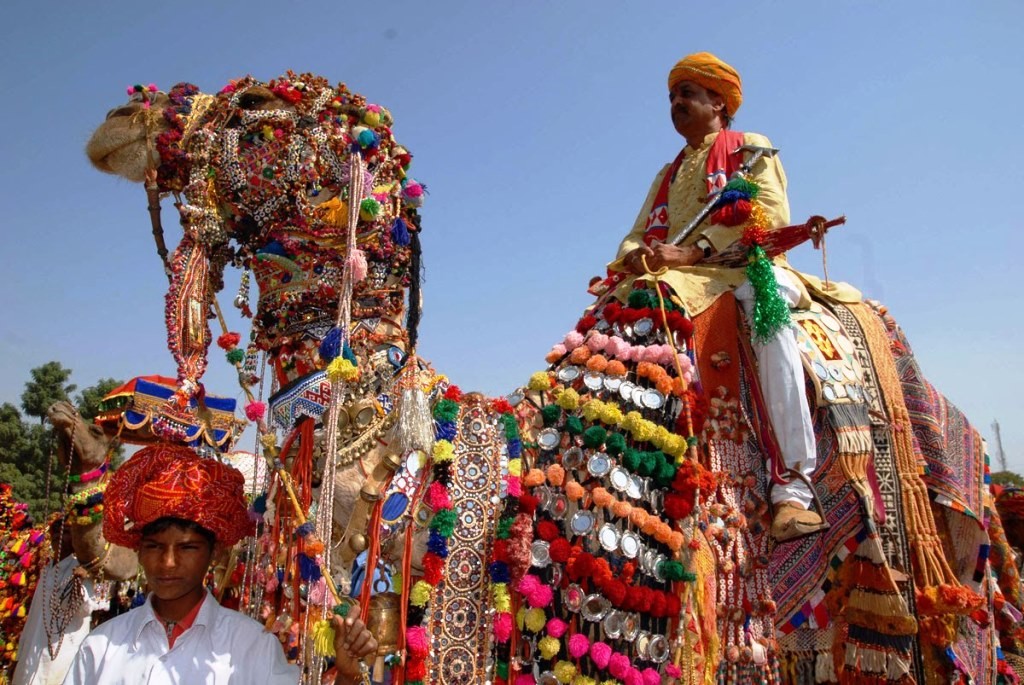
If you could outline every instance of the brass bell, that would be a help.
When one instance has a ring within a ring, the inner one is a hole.
[[[371,596],[367,624],[367,628],[378,640],[378,654],[385,654],[397,649],[401,618],[400,620],[401,600],[399,595],[393,592],[385,592]]]
[[[381,497],[379,486],[372,483],[368,482],[363,485],[360,491],[360,496],[365,502],[372,503],[378,501]]]
[[[368,546],[368,542],[365,535],[356,533],[350,538],[349,545],[352,550],[358,554],[366,550]]]
[[[395,472],[402,465],[401,456],[397,453],[389,450],[384,455],[381,463],[388,471]]]

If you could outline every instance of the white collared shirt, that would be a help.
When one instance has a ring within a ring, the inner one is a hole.
[[[259,623],[236,611],[222,608],[208,591],[193,624],[176,639],[173,648],[169,649],[165,628],[154,612],[150,599],[140,607],[100,625],[87,636],[65,680],[65,685],[206,685],[240,684],[295,685],[299,679],[299,667],[287,663],[281,644],[273,634],[267,633]]]

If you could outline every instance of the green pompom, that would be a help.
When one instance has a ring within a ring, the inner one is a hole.
[[[503,679],[508,679],[509,669],[509,665],[507,661],[499,660],[496,664],[496,675]]]
[[[666,462],[658,467],[654,475],[658,485],[661,487],[668,487],[674,479],[677,469],[677,468],[672,462]]]
[[[566,418],[565,427],[566,431],[571,435],[580,435],[583,431],[583,425],[581,419],[577,416],[569,416]]]
[[[459,413],[459,405],[455,401],[447,399],[440,399],[433,408],[433,417],[440,421],[454,421],[457,417]]]
[[[508,539],[510,535],[510,529],[514,521],[514,519],[510,517],[504,517],[499,519],[497,528],[496,537],[499,539]]]
[[[659,570],[661,574],[666,580],[671,581],[683,580],[686,572],[681,562],[669,560],[663,560],[659,565]]]
[[[606,438],[607,432],[605,429],[599,426],[592,426],[585,431],[583,435],[584,439],[584,445],[589,448],[596,449],[602,446]]]
[[[626,442],[624,436],[618,433],[612,433],[607,436],[605,444],[607,453],[612,456],[617,456],[625,450],[626,446]]]
[[[240,348],[236,348],[227,352],[226,357],[228,362],[233,365],[240,363],[245,360],[245,351]]]
[[[503,425],[506,440],[512,440],[519,437],[519,429],[515,418],[509,414],[503,414],[500,418]]]
[[[561,416],[562,410],[560,407],[554,404],[547,404],[541,410],[541,414],[543,421],[545,427],[551,427],[557,424]]]
[[[436,531],[443,537],[450,537],[453,533],[457,518],[456,512],[452,509],[444,509],[435,513],[429,525],[430,528]]]
[[[633,448],[627,448],[622,458],[622,462],[627,469],[632,472],[636,472],[639,467],[641,459],[640,452]]]
[[[737,177],[730,180],[723,189],[723,192],[733,190],[745,193],[749,195],[751,199],[756,199],[760,190],[759,185],[754,182],[748,180],[741,177]]]
[[[644,477],[649,476],[653,473],[656,463],[654,452],[641,452],[638,466],[636,470],[637,474]]]

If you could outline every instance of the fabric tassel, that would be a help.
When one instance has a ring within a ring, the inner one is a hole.
[[[319,354],[322,360],[328,363],[338,357],[341,352],[342,346],[342,333],[340,327],[334,326],[324,337],[319,346]]]
[[[335,657],[336,653],[334,644],[335,636],[335,630],[331,621],[323,619],[315,623],[313,629],[314,653],[319,656],[328,657]]]
[[[396,218],[392,225],[391,234],[392,241],[397,245],[401,246],[405,246],[409,245],[411,241],[407,225],[402,218]]]
[[[306,581],[318,581],[323,577],[318,563],[315,558],[310,557],[302,553],[298,553],[297,558],[301,578]]]
[[[346,259],[345,268],[350,270],[353,283],[361,282],[366,278],[368,271],[368,267],[365,254],[362,249],[355,248],[352,252]]]
[[[415,449],[431,454],[434,441],[434,424],[425,394],[420,388],[407,389],[402,390],[396,423],[392,430],[389,442],[399,454],[407,454]]]

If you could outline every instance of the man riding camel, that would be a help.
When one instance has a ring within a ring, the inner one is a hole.
[[[769,230],[789,224],[789,211],[785,173],[767,138],[759,134],[734,132],[729,127],[742,101],[741,77],[732,67],[709,53],[696,53],[683,58],[672,69],[668,78],[672,123],[687,144],[673,163],[666,165],[656,176],[634,226],[622,242],[609,270],[641,275],[667,267],[668,271],[661,278],[671,285],[691,317],[707,309],[717,297],[731,290],[751,320],[756,297],[743,269],[701,265],[705,261],[740,240],[744,227],[717,211],[678,245],[672,242],[705,207],[711,194],[722,189],[734,172],[746,163],[750,166],[747,177],[760,188],[757,197]],[[810,480],[816,465],[816,450],[802,366],[792,325],[784,327],[768,340],[752,339],[761,389],[785,468],[797,470]],[[820,515],[809,509],[814,497],[805,481],[795,476],[787,483],[774,485],[770,496],[775,509],[771,534],[780,541],[815,532],[824,527]],[[809,306],[810,300],[803,285],[790,270],[774,266],[779,294],[790,308]],[[754,159],[752,150],[766,151]]]

